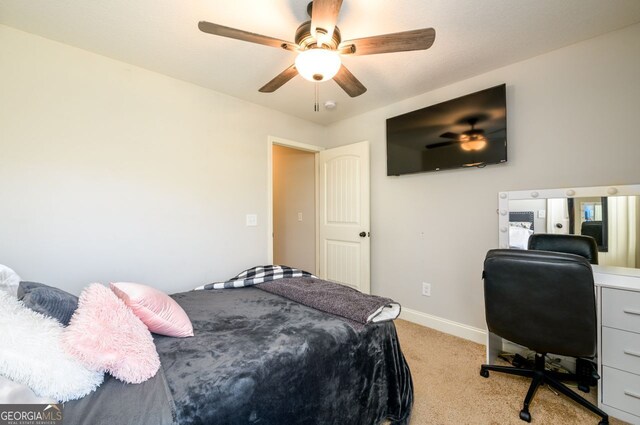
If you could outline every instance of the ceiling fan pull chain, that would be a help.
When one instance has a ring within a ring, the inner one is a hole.
[[[314,108],[314,112],[319,112],[320,108],[319,107],[319,83],[315,83],[315,97]]]

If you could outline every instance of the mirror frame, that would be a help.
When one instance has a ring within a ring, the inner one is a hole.
[[[560,198],[595,197],[620,196],[640,196],[640,184],[632,185],[606,186],[550,189],[524,190],[516,191],[506,191],[498,193],[498,225],[499,247],[503,249],[509,249],[509,200],[526,200],[537,199]]]

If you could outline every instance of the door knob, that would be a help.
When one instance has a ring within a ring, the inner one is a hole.
[[[364,232],[360,232],[359,235],[359,236],[364,238],[365,236],[366,238],[366,232],[362,231]]]

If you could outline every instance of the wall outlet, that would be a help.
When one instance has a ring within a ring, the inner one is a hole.
[[[422,295],[425,296],[431,296],[431,284],[429,283],[423,282],[422,285]]]
[[[303,216],[302,212],[298,212],[297,218],[299,222],[302,222],[303,220]]]

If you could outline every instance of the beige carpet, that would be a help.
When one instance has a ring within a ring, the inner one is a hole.
[[[414,384],[414,403],[411,425],[456,425],[487,424],[504,425],[509,424],[522,425],[527,423],[519,419],[519,412],[530,382],[524,378],[492,372],[489,378],[479,376],[479,367],[485,360],[485,346],[401,320],[395,320],[402,349],[412,372]],[[548,386],[539,389],[530,407],[532,424],[569,425],[599,424],[599,417],[565,397],[552,392]],[[596,389],[592,388],[587,396],[594,402]],[[619,425],[625,423],[610,417],[610,425]]]

